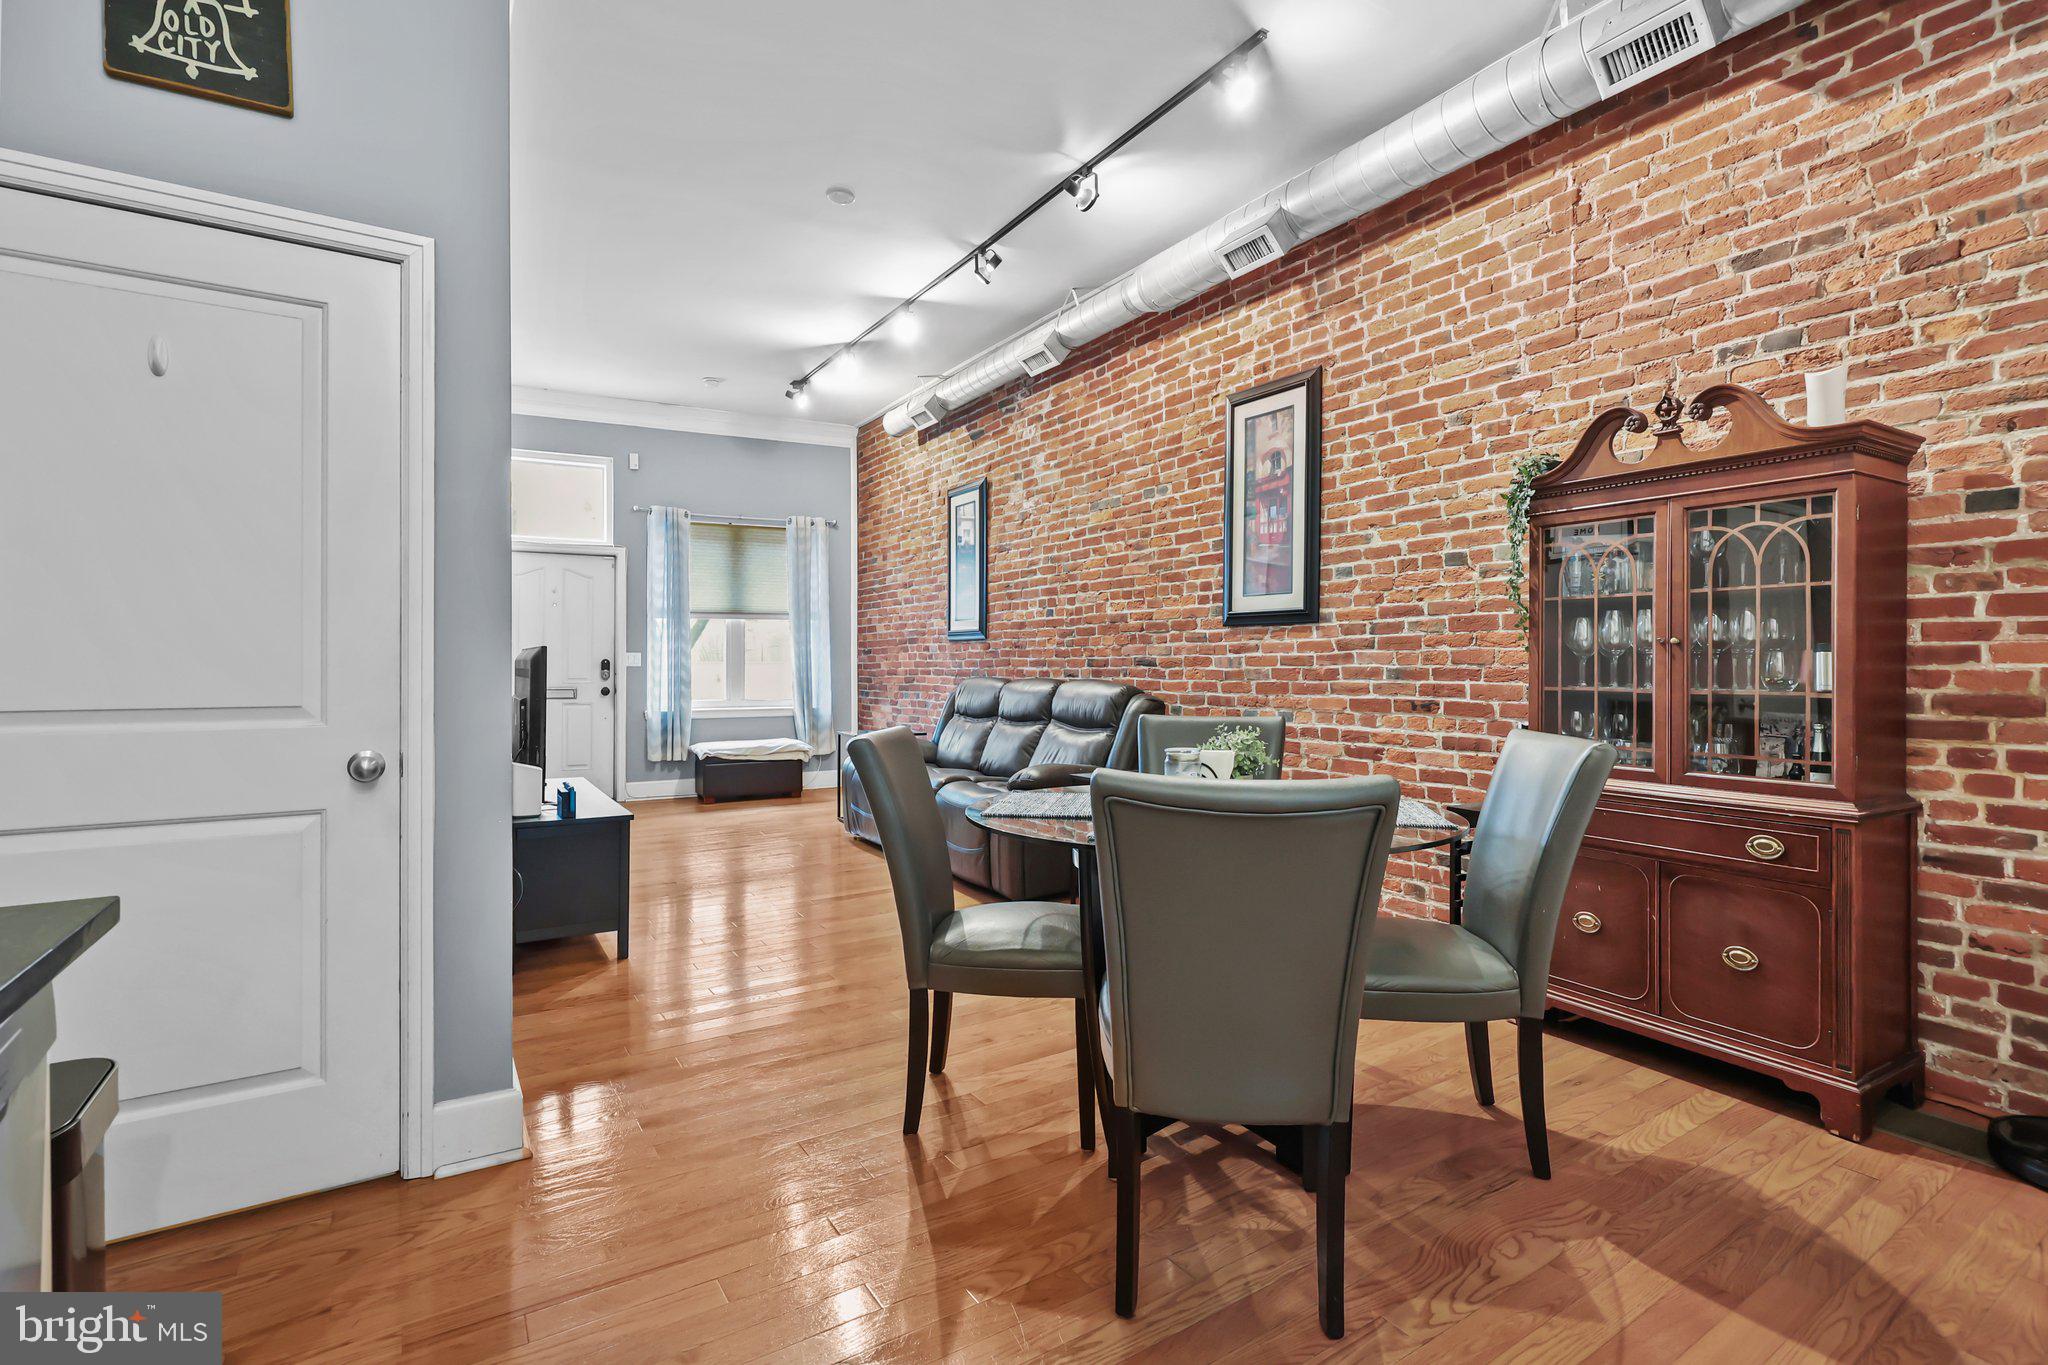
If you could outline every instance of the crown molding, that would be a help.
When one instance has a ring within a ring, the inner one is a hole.
[[[698,407],[515,385],[512,390],[512,411],[515,416],[591,422],[601,424],[820,445],[850,450],[855,444],[858,427],[791,417],[760,417]]]

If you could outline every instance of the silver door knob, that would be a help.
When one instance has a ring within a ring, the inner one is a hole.
[[[365,750],[352,755],[347,762],[346,768],[350,778],[359,783],[368,784],[375,783],[385,774],[387,763],[383,755],[373,750]]]

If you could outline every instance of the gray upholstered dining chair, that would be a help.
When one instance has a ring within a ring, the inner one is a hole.
[[[1087,1009],[1079,910],[1063,902],[1006,902],[955,907],[954,883],[941,816],[916,736],[905,726],[854,737],[846,747],[869,799],[890,874],[902,937],[909,994],[909,1049],[903,1133],[914,1134],[919,1128],[926,1073],[941,1075],[946,1061],[954,993],[1074,1000],[1081,1147],[1095,1149],[1095,1120],[1093,1020]]]
[[[1398,807],[1398,786],[1390,779],[1213,782],[1102,770],[1091,781],[1106,949],[1100,1028],[1110,1094],[1110,1150],[1119,1184],[1115,1311],[1131,1317],[1136,1301],[1143,1116],[1278,1128],[1301,1138],[1305,1180],[1316,1188],[1319,1315],[1327,1336],[1342,1335],[1344,1188],[1349,1165],[1357,1009]]]
[[[1262,777],[1279,778],[1284,762],[1286,719],[1277,715],[1240,715],[1206,716],[1148,714],[1140,717],[1138,723],[1138,771],[1151,774],[1164,773],[1165,750],[1170,747],[1199,747],[1221,728],[1250,727],[1259,732],[1273,761]]]
[[[1507,737],[1482,804],[1468,860],[1460,923],[1389,915],[1373,939],[1362,1011],[1363,1019],[1464,1023],[1475,1098],[1482,1107],[1494,1103],[1487,1021],[1514,1019],[1518,1034],[1518,1071],[1526,1141],[1534,1175],[1550,1177],[1543,1085],[1542,1024],[1552,955],[1565,891],[1594,807],[1618,755],[1608,744],[1520,729]]]

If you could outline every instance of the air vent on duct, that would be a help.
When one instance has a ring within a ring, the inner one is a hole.
[[[1047,326],[1027,339],[1019,361],[1028,375],[1035,376],[1048,372],[1062,363],[1069,353],[1069,346],[1058,336],[1054,326]]]
[[[950,410],[947,404],[934,392],[926,392],[908,404],[908,414],[913,426],[920,430],[928,430],[938,425]]]
[[[1214,254],[1229,278],[1236,279],[1279,257],[1299,242],[1299,235],[1292,221],[1282,209],[1276,207],[1233,233],[1216,248]]]
[[[1589,53],[1600,95],[1609,96],[1663,73],[1720,41],[1714,16],[1702,0],[1679,0],[1655,8],[1656,12],[1647,18],[1638,17],[1638,7],[1624,6],[1609,24],[1624,29],[1610,39],[1604,35]]]

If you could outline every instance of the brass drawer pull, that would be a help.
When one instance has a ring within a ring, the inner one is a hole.
[[[1721,958],[1726,965],[1736,971],[1745,972],[1754,971],[1760,963],[1760,958],[1752,949],[1738,945],[1732,945],[1722,951]]]
[[[1781,839],[1765,834],[1759,834],[1749,838],[1746,844],[1747,851],[1753,856],[1761,860],[1771,861],[1782,857],[1786,850],[1786,846]]]
[[[1600,931],[1602,927],[1602,920],[1596,915],[1589,912],[1582,911],[1573,915],[1571,919],[1572,925],[1581,932],[1587,934],[1594,934]]]

